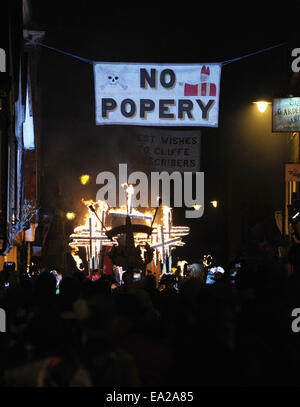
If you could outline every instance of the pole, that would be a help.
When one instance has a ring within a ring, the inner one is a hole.
[[[90,238],[89,242],[90,250],[90,270],[93,269],[94,269],[93,258],[93,253],[92,236],[92,220],[90,216],[89,221],[89,230]],[[91,273],[89,273],[89,277],[91,277]]]
[[[107,231],[106,227],[105,226],[101,220],[98,216],[95,209],[91,204],[89,207],[89,208],[95,215],[101,224],[105,231]]]
[[[157,213],[159,208],[162,202],[162,200],[159,196],[158,206],[156,208],[153,218],[152,217],[151,227],[152,229]],[[148,239],[150,235],[150,232],[147,237]]]
[[[285,164],[283,165],[283,169],[284,175],[283,173],[284,179],[284,198],[283,205],[282,222],[282,238],[284,239],[286,235],[286,222],[287,216],[286,218],[287,200],[287,183],[285,177]]]
[[[104,259],[103,252],[103,245],[102,240],[100,240],[99,251],[99,255],[98,253],[99,259],[99,269],[103,268],[103,257]],[[105,225],[105,213],[103,209],[101,212],[101,219],[102,217],[100,224],[100,228],[101,234],[102,236],[103,229],[103,225]]]
[[[161,239],[162,253],[163,267],[162,272],[165,273],[166,273],[167,269],[166,271],[166,255],[165,251],[164,236],[164,230],[163,226],[160,227],[161,231]]]
[[[169,250],[169,263],[168,265],[169,269],[169,273],[172,272],[172,247],[170,247]]]

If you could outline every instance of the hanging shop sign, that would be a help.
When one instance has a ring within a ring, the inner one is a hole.
[[[300,131],[300,97],[294,97],[292,98],[276,98],[273,100],[272,117],[272,132],[296,132]]]
[[[219,103],[221,64],[208,63],[202,64],[165,64],[121,63],[94,63],[96,125],[111,124],[154,126],[195,126],[218,127]]]
[[[285,164],[285,181],[294,181],[299,182],[300,180],[300,164],[298,163],[289,163]]]

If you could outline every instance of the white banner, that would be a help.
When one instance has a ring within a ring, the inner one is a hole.
[[[96,125],[111,124],[154,126],[193,126],[218,127],[218,122],[221,64],[208,63],[202,64],[172,64],[128,63],[94,63]]]

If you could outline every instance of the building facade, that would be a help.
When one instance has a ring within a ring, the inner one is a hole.
[[[35,66],[36,51],[34,47],[26,45],[25,37],[41,37],[42,33],[38,32],[28,32],[27,27],[30,23],[30,4],[28,0],[7,0],[1,9],[0,22],[0,48],[5,56],[5,65],[1,64],[0,69],[0,270],[5,262],[14,262],[17,270],[28,264],[28,242],[34,241],[34,232],[37,222],[36,209],[38,205],[38,178],[34,109],[33,105],[36,74]]]

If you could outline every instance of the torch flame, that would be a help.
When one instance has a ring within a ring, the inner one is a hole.
[[[184,274],[184,267],[186,263],[187,265],[187,261],[183,260],[182,261],[178,261],[177,264],[178,268],[179,266],[181,271],[180,274],[183,278]]]
[[[70,246],[72,247],[71,252],[71,254],[75,262],[77,267],[79,270],[83,270],[84,267],[81,259],[78,254],[79,253],[79,249],[76,247],[74,247]]]
[[[104,246],[110,246],[118,243],[107,238],[106,231],[112,229],[104,224],[108,215],[125,217],[129,215],[132,220],[139,220],[153,228],[153,233],[135,233],[134,236],[135,245],[141,246],[147,242],[154,250],[154,263],[157,265],[158,260],[166,259],[166,255],[170,255],[172,250],[176,246],[181,246],[185,244],[180,238],[189,233],[189,227],[174,227],[172,223],[172,208],[168,206],[162,206],[158,198],[161,215],[159,219],[156,220],[156,215],[158,208],[145,208],[138,210],[133,207],[134,185],[122,184],[122,187],[126,189],[127,204],[118,208],[110,208],[105,201],[95,201],[82,199],[82,202],[88,209],[82,224],[76,227],[70,237],[73,240],[69,244],[71,248],[71,254],[79,270],[83,269],[82,259],[78,256],[79,251],[78,247],[85,247],[88,262],[91,262],[93,268],[99,266],[99,256]],[[185,262],[180,267],[182,273]],[[152,224],[154,219],[156,222]],[[143,247],[140,248],[143,252]]]

